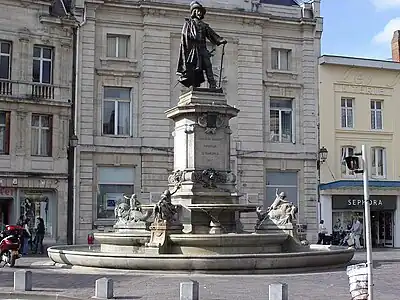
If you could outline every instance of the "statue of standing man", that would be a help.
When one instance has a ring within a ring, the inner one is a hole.
[[[185,18],[185,21],[181,35],[181,41],[179,57],[177,70],[178,80],[181,84],[187,87],[198,87],[205,81],[204,72],[205,72],[210,89],[216,89],[217,85],[214,76],[210,59],[211,55],[206,46],[206,41],[207,39],[212,43],[218,46],[222,44],[224,45],[228,42],[216,33],[207,23],[203,22],[204,17],[206,13],[206,9],[201,4],[194,0],[190,5],[191,18]]]

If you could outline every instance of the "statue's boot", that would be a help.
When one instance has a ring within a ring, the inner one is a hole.
[[[212,73],[212,68],[207,68],[206,71],[206,75],[210,90],[211,89],[215,89],[217,88],[216,83],[213,72]]]

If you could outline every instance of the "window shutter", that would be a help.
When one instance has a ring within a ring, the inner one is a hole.
[[[52,157],[53,135],[53,116],[49,116],[49,130],[48,147],[48,156],[51,157]]]
[[[11,113],[10,112],[6,112],[6,118],[5,127],[6,125],[5,131],[4,148],[4,152],[5,154],[9,154],[10,150],[10,117]]]

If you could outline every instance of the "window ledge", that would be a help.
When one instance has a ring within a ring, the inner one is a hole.
[[[131,77],[136,78],[140,77],[140,73],[141,74],[139,71],[135,71],[129,70],[128,69],[124,70],[112,68],[97,68],[96,71],[97,75],[102,76],[107,76],[126,77]]]
[[[267,76],[271,78],[272,77],[275,75],[287,75],[292,77],[292,79],[297,79],[298,75],[298,73],[292,70],[287,70],[271,69],[267,69],[266,74],[267,72]]]
[[[31,159],[34,160],[38,161],[49,162],[53,161],[53,157],[43,156],[39,156],[31,155]]]
[[[377,180],[375,179],[382,180],[386,180],[387,179],[386,176],[370,176],[370,179],[374,179]]]
[[[109,57],[100,57],[100,61],[108,62],[128,62],[132,64],[136,64],[139,62],[136,59],[128,58]]]

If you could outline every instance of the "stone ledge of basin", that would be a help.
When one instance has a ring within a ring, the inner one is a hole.
[[[255,211],[258,205],[254,204],[233,204],[221,203],[213,204],[209,203],[206,203],[202,204],[186,204],[184,205],[180,204],[185,208],[187,208],[193,210],[199,209],[197,210],[206,209],[220,209],[227,210],[246,211],[250,212]]]
[[[0,292],[0,299],[14,299],[41,300],[82,300],[82,298],[78,298],[65,296],[56,294],[38,294],[34,292]]]
[[[48,257],[52,254],[60,255],[64,254],[68,255],[89,256],[93,257],[104,256],[118,258],[133,258],[156,259],[162,258],[175,259],[200,259],[205,260],[210,259],[219,260],[235,258],[240,259],[251,258],[287,258],[303,256],[319,256],[324,255],[328,256],[340,254],[354,254],[355,252],[354,248],[341,247],[341,249],[337,249],[315,250],[309,249],[309,251],[290,252],[284,253],[273,253],[251,254],[228,254],[206,255],[191,255],[169,254],[159,254],[155,255],[143,254],[108,253],[85,251],[79,251],[79,247],[72,245],[61,245],[48,248]],[[68,248],[72,248],[78,250],[78,251],[68,250]]]

